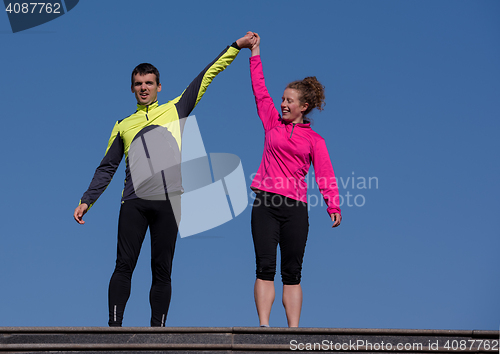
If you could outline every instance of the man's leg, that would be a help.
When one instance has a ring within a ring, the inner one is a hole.
[[[118,236],[117,257],[115,269],[110,281],[108,294],[109,314],[109,326],[121,326],[122,324],[124,310],[130,294],[132,272],[135,268],[140,251],[142,243],[144,239],[148,224],[142,208],[140,199],[126,200],[121,206],[118,227]]]
[[[149,215],[151,242],[151,256],[152,284],[150,292],[151,316],[151,326],[160,327],[164,327],[169,307],[171,296],[171,278],[172,264],[177,236],[178,230],[178,225],[174,214],[180,211],[180,196],[171,197],[171,201],[152,201],[155,205],[154,212]]]

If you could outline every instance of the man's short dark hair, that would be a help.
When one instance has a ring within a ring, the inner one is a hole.
[[[156,82],[158,86],[160,82],[160,75],[158,70],[156,67],[149,63],[142,63],[138,65],[137,65],[133,71],[131,77],[131,81],[132,87],[134,84],[134,76],[137,74],[142,75],[151,74],[155,74],[156,76]]]

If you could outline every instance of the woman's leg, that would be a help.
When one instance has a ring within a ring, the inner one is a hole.
[[[274,281],[263,280],[261,279],[256,279],[254,289],[254,294],[256,306],[259,318],[260,326],[269,326],[269,320],[272,306],[275,298],[275,294]]]
[[[302,265],[308,233],[308,219],[307,204],[287,198],[285,200],[286,209],[283,209],[284,220],[280,231],[281,235],[280,239],[281,261],[281,272],[283,284],[283,303],[286,313],[289,327],[298,327],[300,318],[302,302],[302,290],[300,286]]]
[[[302,290],[300,284],[294,285],[287,285],[283,284],[283,297],[282,299],[286,314],[289,327],[298,327],[300,318],[302,302]]]
[[[254,288],[255,301],[259,318],[260,325],[269,325],[269,319],[272,306],[275,298],[274,277],[276,270],[276,259],[277,247],[279,240],[279,220],[277,220],[273,206],[269,203],[268,196],[264,193],[257,193],[252,212],[252,219],[251,223],[256,259],[256,280]]]

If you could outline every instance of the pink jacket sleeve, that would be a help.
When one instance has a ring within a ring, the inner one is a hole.
[[[330,216],[333,213],[341,213],[339,195],[337,183],[334,172],[324,139],[323,138],[319,138],[314,145],[313,150],[312,161],[314,168],[316,181],[319,188],[327,205],[327,211]]]
[[[264,77],[260,55],[250,57],[250,67],[252,87],[255,98],[258,114],[266,131],[272,128],[278,124],[280,118],[279,113],[275,107],[266,87]]]

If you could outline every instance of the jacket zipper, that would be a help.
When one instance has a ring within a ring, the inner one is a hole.
[[[148,115],[149,109],[149,104],[147,107],[146,119],[149,121]]]
[[[292,123],[293,127],[292,125],[292,130],[289,138],[291,138],[293,133],[294,128],[296,123]]]

